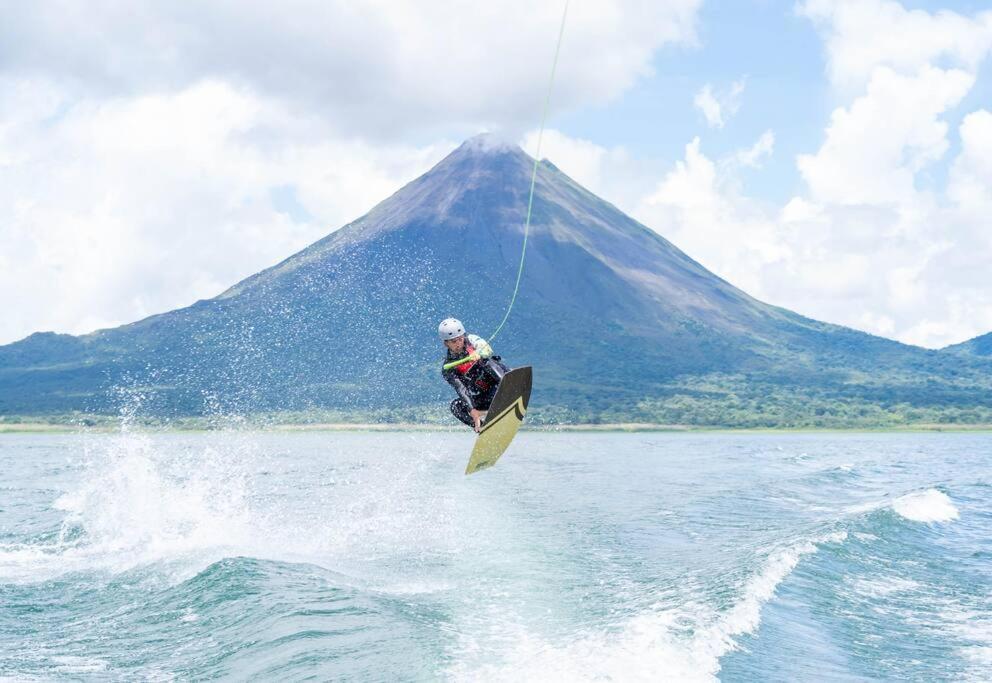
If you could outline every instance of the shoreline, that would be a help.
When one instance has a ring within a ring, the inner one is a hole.
[[[840,427],[734,427],[640,423],[605,423],[592,424],[522,425],[521,431],[539,433],[666,433],[670,434],[737,433],[748,434],[865,433],[992,433],[992,424],[960,425],[927,424],[888,426]],[[462,432],[463,428],[457,425],[404,423],[336,423],[278,424],[256,424],[223,425],[216,427],[205,425],[138,425],[130,427],[131,431],[142,433],[155,433],[159,432],[182,433],[237,431],[280,433],[308,432]],[[0,422],[0,434],[70,434],[117,433],[121,427],[115,423],[82,426],[78,425],[37,422],[7,423]]]

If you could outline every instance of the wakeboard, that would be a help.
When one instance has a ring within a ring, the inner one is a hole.
[[[492,466],[507,449],[517,432],[523,420],[529,401],[532,383],[532,370],[530,366],[512,369],[504,375],[482,425],[465,472],[467,475]]]

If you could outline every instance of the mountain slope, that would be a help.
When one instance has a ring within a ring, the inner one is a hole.
[[[941,351],[946,351],[969,354],[977,356],[992,357],[992,333],[988,333],[960,343],[946,347]]]
[[[452,314],[485,337],[499,322],[511,295],[519,259],[532,159],[519,149],[480,136],[465,143],[436,166],[357,220],[282,262],[243,281],[215,298],[131,324],[78,337],[42,333],[0,349],[0,414],[114,410],[122,395],[111,387],[132,387],[148,413],[175,415],[231,410],[242,412],[330,409],[365,412],[414,406],[442,406],[450,391],[438,377],[441,348],[434,335],[437,321]],[[839,404],[875,409],[898,404],[920,409],[986,410],[990,362],[923,350],[810,319],[757,301],[706,270],[663,238],[587,191],[547,162],[541,162],[525,267],[515,308],[495,345],[511,365],[532,364],[537,369],[534,402],[537,414],[584,420],[669,420],[720,423],[730,410],[768,415],[756,424],[782,424],[781,408],[801,405],[805,415]]]

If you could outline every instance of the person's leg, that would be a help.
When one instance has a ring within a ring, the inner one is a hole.
[[[469,407],[464,400],[460,398],[455,398],[450,405],[450,410],[455,417],[467,426],[474,427],[474,422],[471,416]]]

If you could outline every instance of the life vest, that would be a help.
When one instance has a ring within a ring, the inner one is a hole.
[[[479,361],[468,361],[455,367],[455,371],[462,375],[466,375],[476,364]],[[475,347],[466,340],[465,343],[465,355],[468,356],[472,355],[475,351]]]
[[[478,361],[469,361],[457,366],[454,369],[457,373],[463,376],[468,380],[472,382],[476,387],[482,391],[488,391],[492,386],[491,382],[487,380],[485,373],[480,372],[478,377],[473,380],[466,375],[478,364]],[[466,340],[465,345],[465,352],[466,356],[473,354],[476,348]]]

